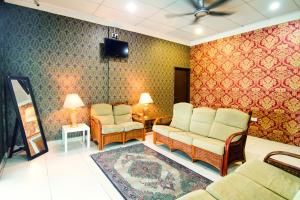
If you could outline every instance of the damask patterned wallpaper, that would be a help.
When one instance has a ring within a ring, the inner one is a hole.
[[[95,103],[107,102],[110,93],[109,102],[128,101],[132,104],[137,103],[141,92],[148,91],[152,96],[154,103],[149,110],[155,115],[163,115],[172,113],[173,95],[173,76],[175,66],[188,67],[189,63],[190,47],[123,30],[117,30],[121,40],[129,41],[129,58],[125,60],[110,60],[109,65],[110,80],[108,80],[108,60],[102,58],[100,44],[108,34],[108,27],[48,13],[6,4],[0,4],[0,20],[4,20],[6,27],[0,32],[0,36],[5,37],[5,54],[2,60],[2,64],[7,74],[21,75],[28,76],[31,81],[47,138],[52,139],[60,138],[60,129],[63,124],[67,124],[69,118],[68,113],[62,107],[65,97],[69,93],[78,93],[85,103],[86,107],[80,110],[79,121],[89,122],[88,106]],[[108,81],[110,86],[108,91]]]
[[[4,124],[5,124],[4,118],[5,120],[4,109],[4,94],[3,85],[4,83],[2,75],[3,75],[3,68],[1,64],[2,59],[3,61],[4,47],[4,38],[1,33],[0,36],[0,163],[3,161],[6,150],[7,149],[6,144],[6,137],[5,128]],[[3,30],[4,28],[4,24],[2,20],[0,18],[0,30]],[[3,166],[0,165],[0,176],[2,171]],[[1,13],[1,8],[0,11]]]
[[[250,131],[251,135],[294,145],[300,146],[300,20],[298,20],[262,29],[206,43],[192,47],[191,52],[191,100],[194,105],[199,106],[207,106],[216,108],[221,107],[232,107],[247,111],[252,109],[254,117],[258,117],[258,122],[251,124]]]

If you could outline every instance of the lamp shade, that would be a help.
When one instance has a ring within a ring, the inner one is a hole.
[[[153,103],[153,101],[149,93],[142,93],[140,97],[139,102],[141,104],[146,104]]]
[[[66,97],[63,107],[64,108],[73,109],[84,106],[84,104],[78,94],[68,94]]]

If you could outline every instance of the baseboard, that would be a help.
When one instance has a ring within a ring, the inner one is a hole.
[[[1,178],[4,168],[5,165],[8,157],[8,153],[6,152],[4,155],[2,160],[0,164],[0,178]]]

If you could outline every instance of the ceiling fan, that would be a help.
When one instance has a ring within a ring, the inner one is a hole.
[[[222,12],[214,11],[210,10],[216,8],[229,1],[230,0],[220,0],[216,1],[211,4],[205,7],[204,0],[188,0],[192,5],[195,9],[195,11],[193,12],[178,14],[167,14],[166,16],[170,18],[175,17],[185,16],[190,15],[194,15],[195,17],[194,21],[191,23],[193,24],[197,23],[199,19],[207,15],[216,16],[225,16],[233,14],[232,12]]]

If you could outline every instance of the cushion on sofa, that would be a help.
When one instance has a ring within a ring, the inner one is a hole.
[[[153,131],[158,133],[164,136],[169,137],[169,133],[172,132],[181,131],[181,130],[170,126],[162,125],[154,125],[152,128]]]
[[[91,115],[95,116],[99,116],[100,114],[100,116],[107,115],[113,115],[112,106],[113,105],[107,104],[95,104],[91,106]]]
[[[298,190],[298,191],[294,197],[293,200],[300,200],[300,190]]]
[[[200,137],[194,138],[193,142],[193,146],[206,150],[219,155],[223,155],[224,154],[225,142],[220,140],[210,138],[202,136],[203,137]]]
[[[300,189],[300,178],[299,178],[288,173],[278,168],[266,163],[256,160],[248,162],[247,162],[241,166],[236,170],[236,173],[238,173],[251,179],[257,183],[265,187],[281,196],[287,199],[293,199],[293,198]]]
[[[120,124],[126,122],[132,122],[132,107],[129,105],[122,104],[120,105],[114,106],[113,109],[114,119],[116,124]]]
[[[237,132],[241,132],[246,130],[248,125],[249,117],[251,117],[247,114],[241,111],[235,109],[225,108],[219,108],[216,113],[215,119],[213,123],[208,136],[212,138],[213,138],[225,141],[229,136]],[[237,137],[232,141],[236,141],[241,137]]]
[[[224,141],[231,135],[238,132],[242,132],[243,130],[238,128],[225,125],[221,123],[215,122],[213,122],[210,132],[208,136],[208,137]],[[233,141],[236,141],[240,139],[240,136],[238,136],[234,138]]]
[[[96,118],[100,121],[102,125],[110,125],[114,124],[114,119],[113,114],[112,105],[108,104],[95,104],[91,106],[91,116],[97,117]]]
[[[189,132],[170,132],[169,135],[170,138],[183,143],[188,145],[192,145],[193,139],[189,134]]]
[[[266,188],[246,177],[239,174],[234,173],[226,176],[216,182],[213,183],[209,185],[206,189],[214,198],[222,200],[265,200],[269,199],[276,200],[283,200],[284,198],[274,193]]]
[[[184,131],[189,131],[190,122],[193,109],[193,105],[188,103],[176,103],[178,104],[174,104],[173,111],[173,115],[172,120],[170,126],[180,129]]]
[[[119,125],[103,125],[102,128],[102,134],[107,134],[111,133],[122,132],[124,131],[124,127],[123,127]]]
[[[144,127],[143,123],[137,122],[126,122],[119,124],[121,126],[125,129],[123,130],[127,132],[128,131],[134,130],[143,129]]]
[[[207,136],[209,133],[210,129],[215,117],[216,111],[213,109],[206,107],[202,107],[200,108],[194,108],[193,111],[190,124],[190,131],[194,133],[196,133],[200,135]]]
[[[102,125],[113,125],[114,123],[114,117],[112,115],[109,115],[105,116],[93,116],[100,121]]]
[[[177,199],[178,200],[214,200],[216,199],[207,192],[208,191],[202,190],[198,190],[194,191],[183,196]]]

